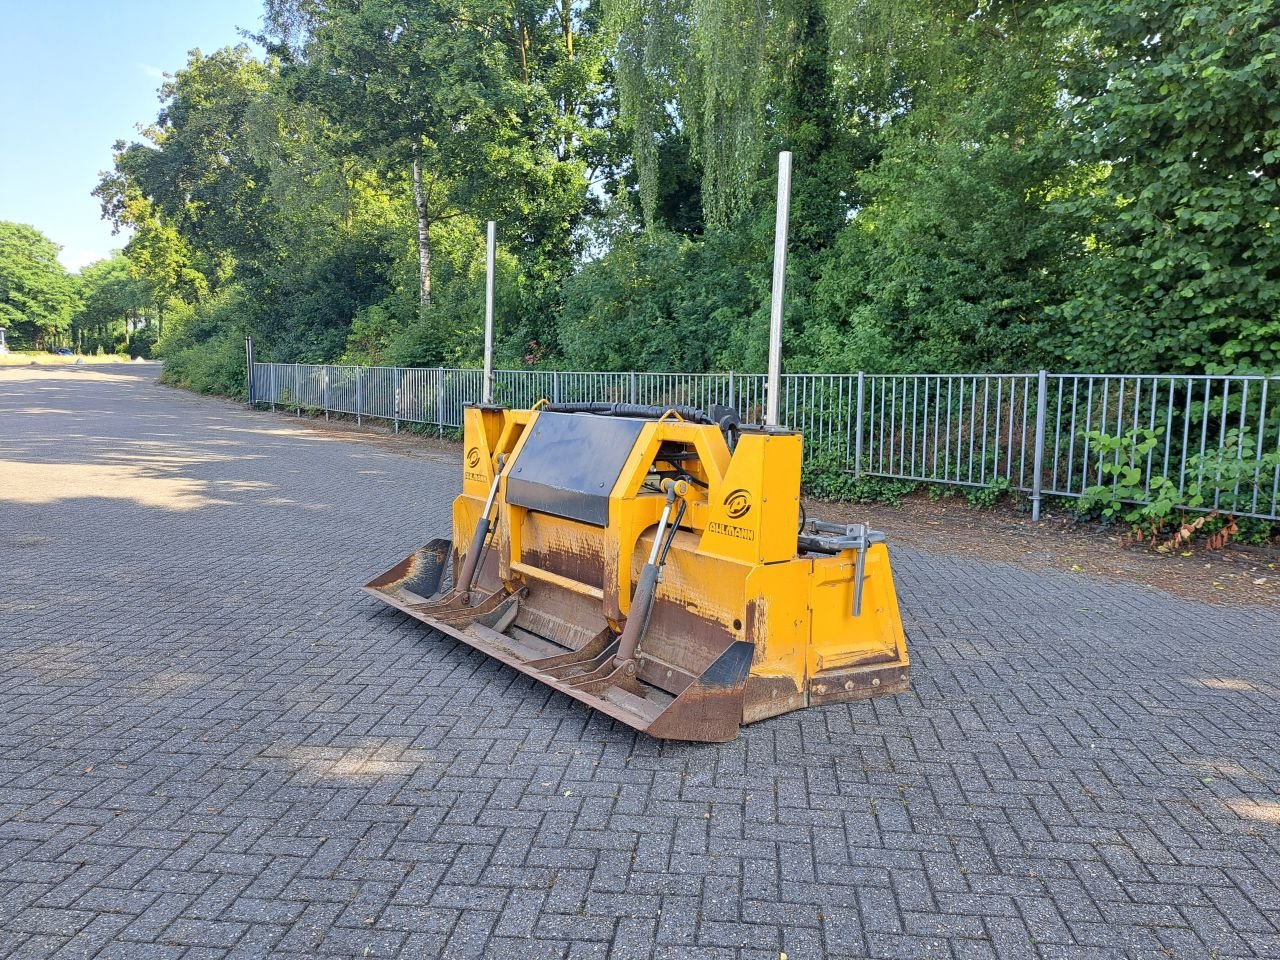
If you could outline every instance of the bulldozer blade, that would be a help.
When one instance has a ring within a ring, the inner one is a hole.
[[[702,742],[729,742],[737,737],[741,722],[744,687],[751,663],[753,644],[743,641],[733,642],[700,676],[675,698],[632,677],[611,671],[604,677],[597,676],[609,668],[616,641],[605,648],[602,654],[583,662],[588,667],[604,659],[602,667],[579,676],[559,676],[564,666],[545,668],[525,656],[532,652],[518,639],[476,624],[461,629],[454,625],[433,622],[429,616],[422,617],[427,623],[552,688],[642,732],[664,738]]]
[[[732,642],[701,675],[675,696],[641,681],[615,661],[619,638],[605,629],[575,652],[524,631],[510,631],[522,593],[496,593],[480,597],[474,605],[463,605],[441,574],[449,564],[448,542],[437,539],[365,586],[367,592],[397,609],[564,694],[638,730],[658,737],[701,742],[726,742],[736,738],[741,721],[744,689],[755,646],[745,641]]]
[[[365,585],[365,591],[412,615],[412,605],[431,601],[447,593],[452,586],[452,540],[438,538],[432,540],[387,571]]]

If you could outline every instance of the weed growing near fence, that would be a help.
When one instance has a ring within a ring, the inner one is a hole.
[[[989,483],[982,487],[972,488],[966,493],[966,500],[970,506],[980,509],[993,509],[1005,495],[1010,492],[1010,482],[1005,476],[996,476]]]
[[[1249,508],[1263,486],[1280,468],[1280,450],[1260,457],[1245,455],[1256,450],[1255,441],[1246,433],[1234,428],[1228,431],[1221,447],[1191,457],[1187,462],[1187,473],[1193,478],[1183,493],[1170,478],[1155,473],[1144,481],[1142,463],[1160,443],[1165,430],[1142,428],[1117,436],[1094,430],[1084,435],[1097,452],[1103,482],[1086,488],[1076,508],[1080,517],[1098,516],[1105,522],[1120,520],[1129,525],[1133,539],[1177,549],[1199,535],[1208,537],[1210,549],[1218,548],[1240,535],[1243,529],[1235,517],[1236,511]],[[1248,529],[1252,542],[1267,542],[1274,534],[1275,524],[1263,524],[1264,530],[1251,523]],[[1165,534],[1176,513],[1180,516],[1172,536]],[[1189,519],[1187,511],[1206,511]]]

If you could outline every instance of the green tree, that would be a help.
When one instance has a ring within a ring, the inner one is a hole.
[[[129,186],[133,186],[154,205],[156,212],[179,233],[197,256],[196,264],[212,286],[228,278],[236,261],[262,258],[267,248],[266,234],[271,217],[266,172],[253,150],[248,127],[251,110],[267,92],[272,68],[254,59],[244,44],[205,55],[193,49],[187,65],[159,88],[162,107],[155,124],[144,130],[144,142],[117,145],[114,176],[108,175],[95,193],[104,201],[104,211],[118,223],[129,222]]]
[[[1093,220],[1083,240],[1097,249],[1083,268],[1076,293],[1058,312],[1066,333],[1057,347],[1073,364],[1119,370],[1274,371],[1280,363],[1280,65],[1280,13],[1272,0],[1060,0],[1044,8],[1049,29],[1078,36],[1080,53],[1066,71],[1075,137],[1070,151],[1076,162],[1103,163],[1110,172],[1096,190],[1074,199],[1072,207]]]
[[[0,325],[6,328],[6,339],[12,348],[40,348],[61,342],[67,330],[76,301],[73,282],[57,258],[60,247],[42,233],[29,225],[0,221]]]
[[[143,345],[142,354],[148,354],[156,332],[152,329],[155,298],[149,284],[137,277],[123,254],[117,253],[108,258],[88,265],[79,273],[79,303],[71,319],[71,339],[80,352],[93,353],[100,349],[107,353],[124,353],[131,345]]]
[[[416,219],[420,301],[425,307],[432,301],[432,235],[441,223],[464,214],[527,215],[546,203],[549,194],[564,192],[560,180],[585,191],[584,167],[571,157],[589,133],[575,121],[575,89],[564,62],[574,57],[571,8],[556,8],[551,19],[544,8],[528,4],[462,4],[440,0],[426,3],[392,0],[358,4],[323,4],[310,0],[283,0],[269,4],[270,20],[294,97],[326,107],[334,121],[349,132],[351,147],[378,164],[409,173]],[[541,40],[553,18],[559,54],[547,64]]]

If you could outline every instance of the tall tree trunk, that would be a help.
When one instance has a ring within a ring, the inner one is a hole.
[[[421,306],[428,306],[431,302],[431,275],[430,224],[427,197],[423,188],[421,164],[416,148],[412,168],[414,196],[418,230],[418,248],[420,279],[419,293]]]
[[[530,39],[527,25],[523,20],[519,19],[517,21],[521,68],[523,83],[527,86],[530,81],[530,77],[528,61],[528,54],[530,43]]]
[[[563,41],[567,58],[570,62],[574,60],[574,47],[572,9],[572,0],[561,0],[560,15]],[[576,110],[576,106],[570,96],[568,84],[563,89],[560,105],[562,116],[566,118],[573,114]],[[563,161],[569,157],[572,144],[569,140],[562,136],[560,144],[559,157]]]
[[[567,56],[571,61],[574,57],[572,22],[572,11],[571,0],[561,0],[561,7],[560,14],[562,30]]]

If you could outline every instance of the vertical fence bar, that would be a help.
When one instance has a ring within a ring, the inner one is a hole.
[[[992,421],[991,448],[992,455],[991,468],[991,480],[987,480],[987,447],[983,445],[982,458],[982,482],[985,486],[1000,475],[1000,411],[1005,409],[1005,379],[997,375],[996,382],[996,420]],[[983,422],[982,439],[985,445],[987,441],[987,423]],[[987,419],[987,410],[983,410],[983,421]]]
[[[968,459],[967,481],[972,483],[974,465],[977,409],[976,405],[977,381],[976,376],[971,378],[970,389],[970,427]],[[984,430],[985,428],[985,394],[986,386],[984,378]]]
[[[855,423],[854,468],[854,477],[860,477],[862,472],[863,425],[864,413],[864,373],[860,370],[857,375],[857,389]]]
[[[1241,409],[1237,431],[1237,460],[1242,462],[1246,435],[1246,421],[1248,402],[1249,381],[1245,380],[1242,384]],[[1240,488],[1239,483],[1239,475],[1237,471],[1237,479],[1232,492],[1232,511],[1235,511]]]
[[[436,369],[436,381],[437,385],[436,396],[436,422],[438,430],[438,436],[442,438],[443,434],[445,413],[445,383],[444,370],[441,366]]]
[[[1255,459],[1261,462],[1264,452],[1264,439],[1266,431],[1266,412],[1268,396],[1269,380],[1263,378],[1259,409],[1258,436]],[[1254,513],[1258,513],[1258,498],[1261,488],[1262,479],[1261,472],[1262,466],[1260,463],[1254,473],[1253,492],[1250,509]]]
[[[1019,441],[1018,487],[1022,489],[1026,488],[1025,468],[1026,464],[1027,430],[1029,407],[1030,377],[1023,377],[1022,410]]]
[[[1168,477],[1169,467],[1172,444],[1173,420],[1173,412],[1175,403],[1174,390],[1174,380],[1171,376],[1169,380],[1168,403],[1166,416],[1165,435],[1162,475]],[[1155,402],[1154,396],[1158,394],[1158,387],[1157,392],[1153,397],[1153,406]]]
[[[1227,427],[1229,412],[1230,379],[1223,378],[1222,408],[1220,418],[1218,447],[1220,464],[1221,450],[1225,448]],[[1221,467],[1217,467],[1218,476],[1215,483],[1214,504],[1215,509],[1220,508],[1222,491],[1220,480]]]
[[[325,418],[327,422],[330,418],[330,411],[331,407],[330,396],[330,366],[326,364],[323,368],[323,379],[322,383],[323,391],[323,403],[325,410]]]
[[[1280,462],[1277,462],[1273,474],[1273,483],[1270,513],[1272,517],[1280,517]],[[1276,447],[1277,459],[1280,460],[1280,422],[1278,422],[1276,434]],[[1261,427],[1262,432],[1265,432],[1265,419]]]
[[[1045,442],[1047,403],[1047,370],[1041,369],[1038,374],[1038,388],[1032,482],[1031,515],[1033,522],[1040,520],[1042,487],[1043,461]]]

